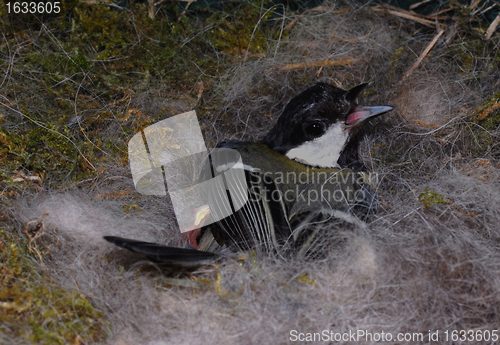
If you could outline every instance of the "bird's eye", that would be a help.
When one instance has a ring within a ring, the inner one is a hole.
[[[318,137],[324,134],[325,132],[325,127],[323,123],[319,122],[315,122],[313,123],[307,124],[304,128],[305,133],[310,137]]]

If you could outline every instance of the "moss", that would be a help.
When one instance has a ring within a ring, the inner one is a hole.
[[[418,200],[425,206],[423,207],[428,207],[432,206],[436,204],[449,204],[449,201],[442,195],[432,190],[425,188],[424,187],[424,191],[418,196]]]
[[[43,178],[46,174],[48,178],[61,180],[65,177],[72,171],[75,159],[76,148],[70,140],[71,135],[68,128],[57,128],[57,126],[52,124],[48,124],[44,127],[35,127],[23,136],[16,136],[3,129],[2,136],[6,138],[8,144],[0,148],[0,153],[5,155],[7,166],[11,171],[26,170],[32,174],[41,176]]]
[[[3,56],[9,56],[9,47],[17,47],[19,41],[33,42],[16,51],[16,62],[10,66],[11,74],[4,84],[4,94],[11,109],[7,108],[7,125],[0,134],[0,154],[8,163],[7,175],[21,169],[44,177],[44,181],[49,187],[65,185],[70,177],[75,182],[95,173],[90,164],[95,165],[110,156],[126,162],[126,141],[138,130],[165,117],[165,110],[151,115],[126,106],[138,94],[159,92],[158,100],[163,102],[166,92],[169,99],[187,101],[192,108],[200,104],[194,87],[199,80],[201,69],[205,74],[204,84],[209,85],[211,76],[217,79],[236,63],[233,58],[247,53],[250,60],[265,51],[267,38],[277,37],[280,26],[270,21],[275,10],[271,2],[266,0],[258,6],[245,2],[225,5],[226,13],[200,9],[202,15],[182,16],[177,4],[167,3],[158,7],[157,16],[153,20],[148,17],[147,4],[130,3],[129,11],[118,11],[111,6],[74,1],[63,2],[61,14],[52,16],[43,28],[27,17],[21,28],[30,28],[24,31],[12,26],[3,26],[6,42],[0,49]],[[200,107],[200,115],[211,113],[222,104],[214,93],[208,91],[203,94],[212,101]],[[123,95],[125,101],[117,103]]]
[[[14,230],[10,228],[0,228],[0,270],[1,274],[0,287],[0,323],[16,337],[36,344],[61,344],[102,341],[106,336],[107,323],[103,318],[103,313],[93,307],[89,298],[78,292],[60,288],[44,273],[40,272],[39,266],[32,260],[27,248],[27,241],[14,235]]]
[[[308,284],[313,286],[317,285],[316,281],[310,277],[310,276],[305,273],[304,273],[298,277],[297,280],[299,283],[303,283]]]
[[[390,68],[388,73],[391,79],[396,77],[396,73],[399,68],[400,68],[402,57],[402,55],[405,51],[403,46],[401,46],[392,54],[391,59]]]
[[[474,118],[476,122],[481,124],[486,130],[495,130],[500,123],[500,92],[496,92],[493,96],[488,99],[486,103],[481,106],[475,113]]]
[[[263,4],[263,8],[271,8],[263,14],[260,7],[244,7],[231,13],[231,18],[224,18],[225,14],[220,12],[216,13],[210,18],[210,22],[215,25],[211,32],[215,46],[223,53],[230,54],[234,56],[245,56],[264,53],[266,49],[267,39],[264,28],[267,20],[272,16],[275,9],[270,3]]]

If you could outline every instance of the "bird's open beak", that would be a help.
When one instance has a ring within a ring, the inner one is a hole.
[[[200,233],[203,226],[210,213],[210,209],[208,205],[204,205],[194,210],[195,212],[193,224],[193,230],[186,232],[181,233],[182,238],[186,240],[194,249],[198,249],[197,238]]]
[[[351,127],[361,123],[369,118],[380,115],[389,111],[394,108],[390,106],[375,106],[373,107],[356,107],[353,112],[349,113],[346,118],[346,125]]]

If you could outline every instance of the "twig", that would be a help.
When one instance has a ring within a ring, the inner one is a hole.
[[[434,19],[432,20],[439,19],[446,19],[446,17],[442,16],[438,16],[442,14],[453,10],[453,8],[446,8],[448,9],[444,9],[435,13],[432,13],[428,15],[419,15],[423,18]]]
[[[22,232],[27,236],[29,240],[28,249],[30,253],[36,253],[40,261],[40,265],[42,269],[47,269],[43,261],[42,255],[46,255],[51,252],[52,245],[46,244],[43,240],[43,236],[48,235],[45,225],[46,218],[51,212],[47,211],[41,216],[35,220],[30,221],[26,224],[25,228]],[[46,249],[45,252],[39,249],[39,245],[43,245]],[[49,226],[54,233],[56,230],[52,223]],[[57,241],[54,246],[59,246],[59,237],[56,236]]]
[[[446,17],[437,17],[441,14],[448,12],[453,11],[453,8],[451,7],[447,8],[444,8],[446,9],[439,11],[435,13],[427,14],[423,14],[419,15],[423,18],[436,19],[446,19]]]
[[[475,0],[473,1],[472,1],[471,5],[467,6],[471,9],[475,8],[482,0]]]
[[[486,6],[487,2],[485,2],[482,6],[478,7],[474,10],[470,12],[470,16],[474,16],[475,15],[480,11]]]
[[[186,5],[182,13],[180,14],[183,16],[185,15],[189,7],[192,3],[198,1],[196,0],[188,0]],[[180,17],[178,20],[179,23],[180,19]]]
[[[23,181],[27,182],[33,186],[39,190],[37,191],[42,191],[43,187],[34,183],[33,181],[39,182],[40,184],[44,184],[43,183],[40,177],[36,175],[32,176],[27,176],[21,171],[17,173],[17,177],[13,177],[12,180],[14,182],[23,182]]]
[[[489,7],[481,11],[479,14],[482,15],[490,10],[497,5],[495,4],[494,4]]]
[[[327,59],[326,61],[324,60],[302,63],[296,63],[288,64],[278,68],[284,71],[288,71],[307,68],[314,67],[332,66],[347,65],[362,60],[358,58],[344,58],[346,59],[331,60]]]
[[[318,78],[321,73],[324,67],[328,62],[330,58],[331,57],[328,57],[321,66],[316,74],[316,78],[317,76]]]
[[[429,44],[423,52],[418,58],[417,60],[407,73],[405,75],[401,81],[403,81],[413,73],[414,71],[420,64],[433,47],[437,41],[441,36],[443,34],[444,30],[440,30],[438,33]]]
[[[490,39],[492,35],[496,29],[497,27],[500,23],[500,14],[498,14],[496,18],[494,20],[490,25],[488,28],[486,33],[485,36],[486,39]]]
[[[425,19],[421,15],[411,12],[399,9],[389,5],[380,6],[382,5],[378,5],[370,8],[377,12],[387,12],[391,14],[396,16],[414,21],[426,26],[435,27],[435,22]],[[439,25],[446,26],[445,24],[441,24]]]
[[[495,103],[489,106],[485,109],[478,115],[477,114],[476,120],[479,121],[483,120],[493,111],[499,108],[500,108],[500,102],[497,100]]]
[[[155,7],[154,0],[148,0],[148,14],[149,18],[153,19],[154,17],[155,11]]]
[[[426,0],[422,1],[418,3],[414,4],[409,7],[410,10],[412,10],[424,4],[433,1],[431,0]]]

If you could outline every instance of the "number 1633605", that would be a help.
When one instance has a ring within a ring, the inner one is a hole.
[[[8,13],[19,14],[41,14],[45,13],[49,14],[54,13],[60,13],[61,9],[60,4],[62,2],[53,2],[47,1],[49,2],[10,2],[6,3]]]
[[[495,342],[499,340],[498,330],[475,330],[477,331],[471,330],[455,330],[451,331],[448,330],[444,331],[445,341],[461,341],[465,342],[466,341],[470,342],[491,341]]]

